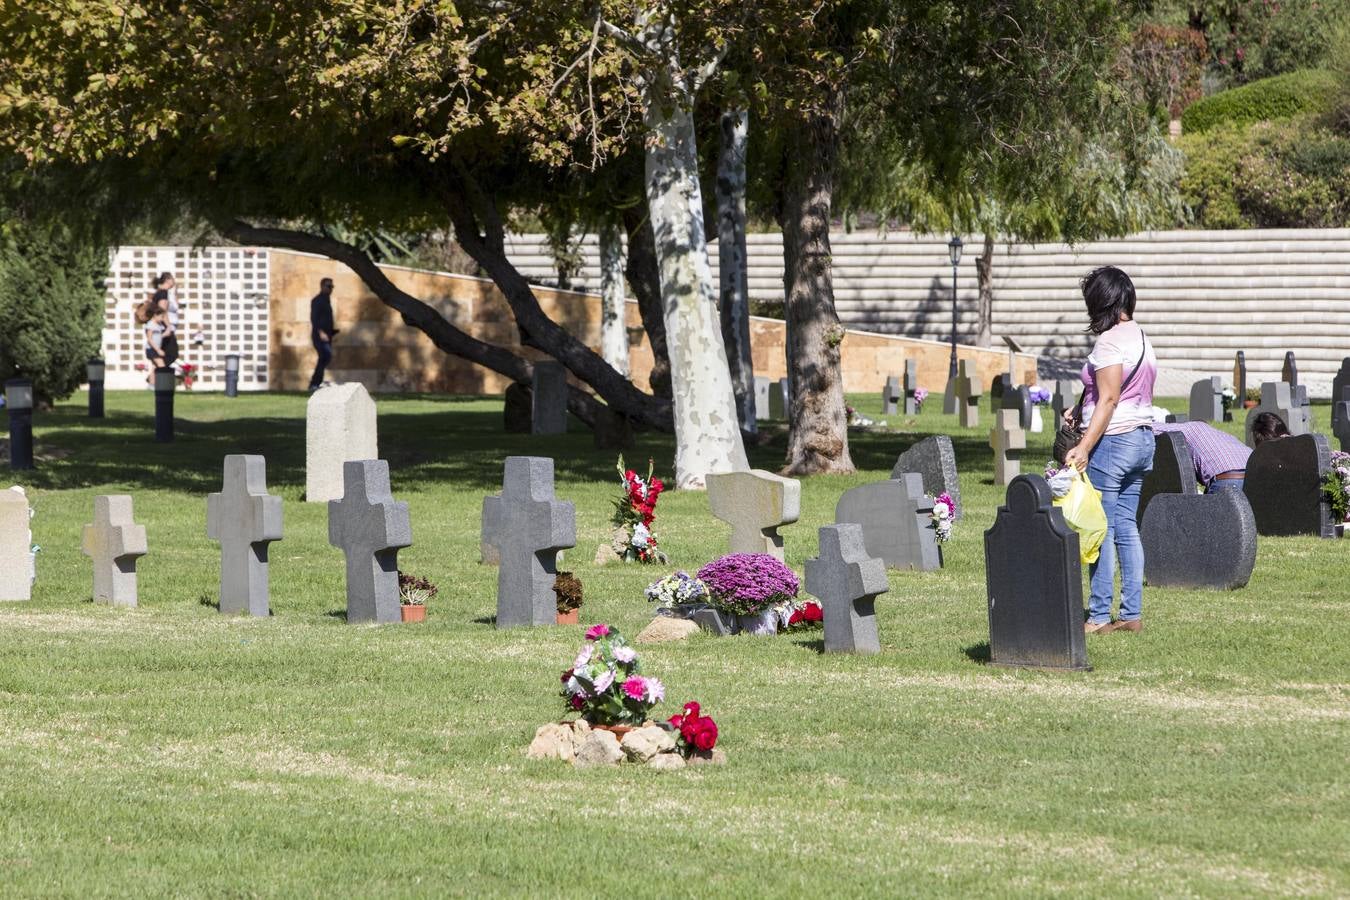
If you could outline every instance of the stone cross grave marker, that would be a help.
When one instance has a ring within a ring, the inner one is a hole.
[[[1244,495],[1232,490],[1211,494],[1162,494],[1155,497],[1142,521],[1140,530],[1145,562],[1144,578],[1150,586],[1200,588],[1230,590],[1245,586],[1249,581],[1256,559],[1257,533],[1253,512]]]
[[[93,523],[84,525],[82,535],[82,553],[91,558],[93,571],[93,602],[126,607],[138,606],[136,560],[149,552],[145,527],[134,523],[132,497],[127,495],[101,495],[94,498]]]
[[[1193,462],[1185,436],[1178,432],[1155,432],[1155,451],[1152,470],[1144,475],[1137,513],[1136,522],[1141,525],[1148,505],[1154,497],[1163,494],[1195,494],[1197,481]]]
[[[1247,370],[1244,351],[1238,350],[1235,355],[1233,374],[1236,394],[1236,407],[1241,409],[1246,400],[1247,382]]]
[[[766,471],[756,470],[711,474],[706,477],[706,490],[713,517],[732,525],[729,553],[763,553],[772,555],[780,561],[784,559],[783,538],[778,532],[779,528],[797,521],[800,514],[801,485],[799,481],[782,477]]]
[[[1000,409],[1011,409],[1018,413],[1019,427],[1026,431],[1031,429],[1034,405],[1030,398],[1030,391],[1026,386],[1006,387],[1000,402]]]
[[[972,363],[969,370],[967,359],[958,362],[958,374],[955,380],[955,393],[960,426],[964,428],[976,428],[979,424],[979,401],[981,388],[978,382],[978,370]]]
[[[994,377],[991,383],[989,391],[989,403],[991,412],[996,414],[999,409],[1003,408],[1002,403],[1004,396],[1012,387],[1012,377],[1010,373],[1004,373]]]
[[[550,360],[533,363],[532,408],[531,433],[537,435],[565,434],[567,428],[567,409],[568,389],[565,369],[560,362]]]
[[[549,625],[556,622],[556,596],[553,589],[559,551],[576,545],[575,505],[570,501],[557,501],[554,492],[554,467],[552,458],[512,456],[504,460],[503,489],[499,496],[489,497],[484,501],[485,515],[498,523],[500,566],[498,583],[496,628]]]
[[[825,652],[872,654],[880,651],[875,614],[875,597],[889,589],[885,566],[881,559],[870,557],[865,547],[861,528],[853,523],[820,527],[818,556],[805,562],[805,585],[807,592],[820,600],[823,614]]]
[[[891,375],[886,378],[882,392],[882,415],[895,415],[898,411],[898,402],[902,393],[900,380],[897,376]]]
[[[921,474],[924,491],[934,497],[944,492],[950,495],[956,507],[954,519],[959,521],[964,514],[959,485],[959,481],[952,441],[948,435],[933,435],[917,442],[899,455],[889,477],[894,480],[901,479],[907,473]]]
[[[1077,403],[1080,390],[1080,384],[1072,380],[1062,379],[1054,382],[1054,392],[1052,396],[1051,403],[1054,414],[1053,430],[1057,432],[1062,420],[1063,414],[1066,409],[1070,409]]]
[[[222,614],[245,613],[256,616],[269,616],[268,544],[282,538],[282,498],[267,494],[265,458],[259,455],[234,454],[225,456],[222,491],[207,495],[207,535],[221,544],[221,568],[219,610]],[[321,388],[318,393],[334,388]]]
[[[917,414],[918,408],[916,393],[918,389],[917,378],[917,362],[912,359],[906,359],[904,367],[903,389],[904,393],[904,415],[911,415]]]
[[[933,498],[925,495],[922,475],[912,472],[903,474],[899,479],[870,483],[846,491],[837,502],[835,518],[837,523],[853,523],[860,526],[868,555],[879,558],[889,567],[925,571],[942,568],[941,546],[936,542],[936,531],[932,523]]]
[[[344,551],[346,565],[347,623],[373,622],[382,624],[401,621],[397,559],[398,551],[413,544],[408,503],[393,500],[388,465],[386,460],[360,460],[344,463],[344,493],[342,499],[330,501],[328,507],[329,544]]]
[[[944,389],[943,402],[943,415],[955,415],[958,411],[958,399],[956,395],[956,377],[952,376],[948,380]]]
[[[1216,375],[1194,382],[1190,391],[1188,416],[1191,422],[1223,422],[1222,379]]]
[[[1307,433],[1302,412],[1295,404],[1288,383],[1282,382],[1263,382],[1261,389],[1261,400],[1259,404],[1248,411],[1245,426],[1245,440],[1248,446],[1256,447],[1252,434],[1253,424],[1258,415],[1267,412],[1275,413],[1285,424],[1291,435],[1299,435]]]
[[[984,533],[991,664],[1084,670],[1090,669],[1085,649],[1082,577],[1078,535],[1066,523],[1061,510],[1053,506],[1050,486],[1038,475],[1019,475],[1008,487],[1005,505],[998,509],[994,524]]]
[[[378,457],[377,420],[375,404],[362,384],[353,382],[322,387],[313,393],[307,403],[306,452],[306,502],[327,502],[343,496],[343,464],[349,460],[372,459]]]
[[[500,495],[492,495],[484,498],[482,505],[480,525],[480,563],[488,565],[498,566],[500,562],[499,544],[502,528],[500,518],[501,512]]]
[[[15,490],[0,490],[0,574],[0,601],[25,601],[31,599],[31,551],[30,508],[25,494]]]
[[[1282,380],[1287,383],[1292,387],[1299,385],[1298,372],[1294,351],[1288,351],[1285,355],[1282,370]]]
[[[766,376],[754,376],[754,383],[756,420],[767,420],[772,418],[771,413],[770,392],[772,383]]]
[[[1322,479],[1330,467],[1330,446],[1324,435],[1310,434],[1266,441],[1254,450],[1247,464],[1244,490],[1254,515],[1258,534],[1267,536],[1312,535],[1327,538],[1334,537],[1334,525],[1328,503],[1322,489]]]
[[[990,434],[989,446],[994,450],[994,484],[1000,486],[1008,485],[1020,473],[1020,456],[1026,445],[1026,433],[1020,426],[1020,413],[1014,409],[1001,409],[997,414],[995,425]]]

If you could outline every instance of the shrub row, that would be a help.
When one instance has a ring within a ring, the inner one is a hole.
[[[1324,112],[1333,101],[1337,86],[1336,76],[1332,72],[1321,70],[1304,70],[1264,79],[1214,94],[1188,106],[1182,114],[1183,132],[1187,134],[1203,133],[1225,125],[1247,125],[1265,121],[1288,119],[1302,114]]]

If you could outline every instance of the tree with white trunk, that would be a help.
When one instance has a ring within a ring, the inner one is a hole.
[[[735,399],[742,429],[750,434],[757,431],[748,289],[747,216],[746,210],[748,123],[748,111],[742,107],[724,110],[719,117],[720,139],[716,180],[721,327],[727,352]]]
[[[624,273],[625,263],[620,226],[614,220],[606,220],[599,229],[598,238],[599,246],[601,311],[601,338],[602,356],[616,371],[625,376],[630,376],[629,359],[629,349],[626,320]]]

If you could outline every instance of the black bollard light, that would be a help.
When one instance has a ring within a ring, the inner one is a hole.
[[[224,392],[227,397],[237,397],[237,387],[240,363],[240,356],[237,354],[230,354],[225,356],[225,385]]]
[[[86,365],[87,379],[89,387],[88,413],[90,418],[103,418],[105,410],[104,405],[104,388],[106,367],[104,359],[94,358],[88,361]]]
[[[27,470],[34,469],[32,431],[33,401],[32,381],[28,379],[15,379],[5,382],[5,396],[9,419],[10,451],[10,467],[14,470]]]
[[[174,393],[177,378],[173,367],[157,367],[154,372],[155,416],[155,442],[172,442],[174,438],[174,423],[173,419]]]

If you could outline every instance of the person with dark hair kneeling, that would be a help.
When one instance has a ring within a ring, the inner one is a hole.
[[[1259,414],[1252,422],[1252,435],[1255,446],[1259,446],[1266,441],[1286,437],[1291,435],[1284,421],[1276,413],[1267,412]]]

